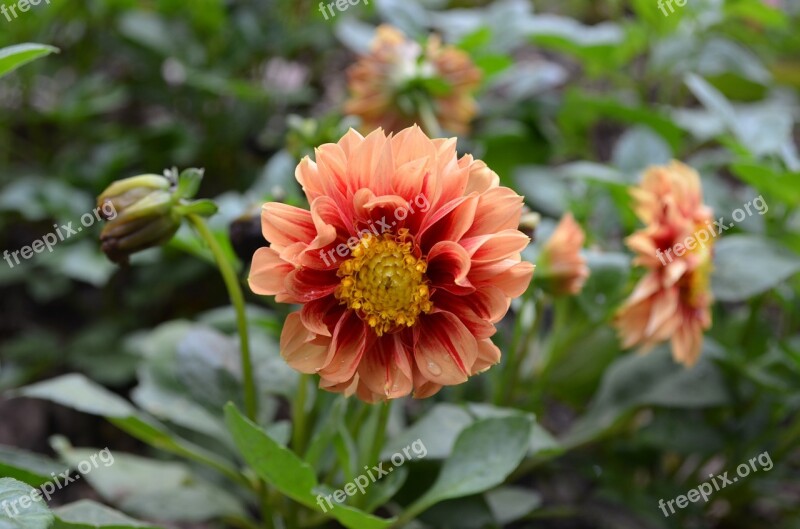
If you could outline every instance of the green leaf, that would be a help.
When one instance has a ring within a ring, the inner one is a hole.
[[[451,458],[447,459],[435,483],[408,511],[420,512],[443,500],[458,498],[486,491],[502,483],[517,467],[528,451],[532,424],[530,418],[522,416],[511,416],[502,418],[491,418],[478,421],[463,431],[456,441]]]
[[[0,78],[5,75],[29,62],[52,53],[58,53],[59,49],[52,46],[34,43],[24,43],[0,49]]]
[[[178,184],[175,193],[176,196],[181,199],[189,199],[194,197],[198,191],[202,181],[204,173],[204,169],[190,168],[181,172],[181,173],[178,179]]]
[[[152,459],[129,454],[108,452],[112,457],[98,460],[96,454],[100,451],[95,448],[72,448],[64,438],[56,437],[50,443],[68,465],[75,469],[95,456],[96,462],[89,471],[82,475],[103,498],[123,510],[144,518],[172,521],[203,521],[229,515],[244,515],[243,509],[238,499],[226,490],[200,477],[191,467],[182,463]]]
[[[726,405],[729,401],[728,391],[720,373],[714,364],[704,354],[694,367],[688,368],[675,362],[667,345],[663,345],[646,354],[629,354],[620,358],[606,370],[599,389],[587,413],[579,419],[562,443],[570,447],[587,442],[609,429],[625,414],[641,406],[649,405],[676,408],[702,408]]]
[[[780,245],[762,237],[749,235],[732,235],[721,239],[715,246],[715,270],[712,279],[712,288],[714,295],[718,300],[732,302],[745,300],[775,287],[800,271],[800,256]]]
[[[768,194],[775,199],[794,206],[800,205],[800,173],[776,171],[764,165],[753,163],[742,162],[731,165],[731,170],[742,180],[760,191]]]
[[[418,439],[423,439],[428,452],[426,459],[444,459],[449,456],[460,433],[474,421],[467,411],[457,405],[446,403],[442,403],[435,406],[412,426],[390,440],[382,451],[382,459],[387,459],[394,453],[400,451]]]
[[[26,484],[11,478],[0,478],[0,507],[0,529],[48,529],[52,524],[53,516],[49,511],[39,491]]]
[[[484,496],[496,522],[501,526],[505,526],[529,514],[541,505],[542,501],[541,496],[536,492],[526,488],[512,487],[506,486],[486,493]]]
[[[249,466],[253,468],[258,475],[288,497],[313,510],[319,510],[315,490],[318,486],[316,476],[312,468],[293,452],[279,444],[253,422],[243,416],[233,404],[229,403],[225,408],[227,424],[240,452]],[[373,516],[343,504],[337,504],[326,513],[350,529],[385,529],[392,525],[394,519],[386,520]]]
[[[153,446],[203,463],[213,467],[236,482],[242,480],[236,469],[227,461],[199,446],[179,438],[155,420],[142,414],[124,399],[78,374],[70,374],[21,388],[11,393],[12,395],[44,399],[90,414],[106,417],[110,422],[131,435]]]
[[[653,165],[665,164],[672,159],[672,151],[668,143],[660,136],[647,127],[639,126],[627,130],[620,138],[615,146],[612,156],[613,164],[624,172],[634,173]]]
[[[125,418],[133,415],[137,412],[132,405],[122,398],[100,386],[92,382],[82,375],[76,374],[69,374],[24,387],[12,392],[12,395],[48,400],[77,410],[88,414],[102,416],[110,418]]]
[[[0,475],[13,478],[24,482],[32,486],[40,486],[51,479],[50,473],[56,473],[63,472],[63,466],[52,460],[35,453],[29,452],[12,447],[0,445]]]
[[[57,517],[52,529],[127,529],[131,528],[150,529],[161,529],[156,526],[142,522],[129,517],[118,511],[91,500],[82,500],[54,509],[53,513]]]

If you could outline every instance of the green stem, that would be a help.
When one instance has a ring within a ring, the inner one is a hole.
[[[295,452],[302,458],[305,450],[307,419],[305,411],[308,394],[308,380],[309,376],[305,374],[301,374],[298,380],[297,394],[294,403],[292,412],[293,414],[293,430],[292,445]]]
[[[442,137],[442,130],[438,120],[433,109],[431,102],[424,98],[419,98],[418,107],[423,127],[431,138],[437,138]]]
[[[202,217],[194,214],[187,215],[187,217],[198,233],[211,250],[228,291],[231,302],[235,308],[238,332],[241,344],[241,359],[244,384],[244,399],[246,414],[250,420],[257,421],[258,406],[257,395],[249,344],[249,338],[243,293],[237,275],[218,242]]]
[[[391,400],[388,400],[380,405],[381,407],[378,418],[376,422],[373,438],[373,443],[366,464],[370,465],[378,463],[380,456],[386,437],[386,429],[391,408]]]

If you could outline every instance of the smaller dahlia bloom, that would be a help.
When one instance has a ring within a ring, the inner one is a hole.
[[[255,293],[275,296],[278,302],[302,305],[302,309],[289,315],[281,334],[281,354],[290,366],[303,373],[320,375],[320,387],[333,392],[354,393],[367,402],[401,397],[411,393],[420,399],[435,394],[442,386],[459,384],[499,362],[500,350],[490,341],[496,325],[508,311],[511,298],[520,296],[529,286],[534,266],[521,260],[521,253],[531,240],[517,229],[522,209],[522,198],[509,188],[500,186],[497,174],[469,155],[458,158],[455,139],[429,139],[416,125],[388,138],[380,128],[365,138],[351,129],[337,144],[324,144],[316,150],[314,162],[306,156],[295,172],[309,202],[311,211],[279,203],[265,203],[262,216],[263,233],[270,245],[255,252],[248,282]]]
[[[673,356],[676,361],[688,366],[694,365],[700,356],[704,331],[711,327],[710,306],[712,302],[709,280],[712,269],[712,238],[708,241],[699,241],[696,234],[703,230],[709,230],[713,219],[711,209],[704,205],[699,177],[695,170],[677,161],[666,166],[654,167],[647,170],[640,186],[631,190],[636,214],[647,225],[626,239],[626,244],[637,254],[633,262],[649,270],[619,311],[615,322],[625,347],[639,346],[644,352],[664,340],[670,340]],[[675,251],[692,239],[694,249],[684,251]]]
[[[348,70],[350,97],[345,106],[345,112],[361,117],[365,129],[370,130],[381,127],[390,132],[397,132],[416,123],[424,124],[427,120],[426,113],[432,113],[442,128],[453,133],[462,134],[468,132],[470,123],[477,111],[477,106],[472,94],[480,85],[482,75],[472,62],[468,54],[451,46],[443,46],[440,39],[435,36],[430,37],[424,46],[408,38],[396,28],[383,24],[378,29],[369,54],[364,56]]]
[[[580,253],[585,241],[585,234],[570,212],[562,218],[550,238],[544,246],[539,258],[539,272],[536,276],[541,278],[546,289],[555,295],[577,295],[585,283],[590,273],[586,260]]]

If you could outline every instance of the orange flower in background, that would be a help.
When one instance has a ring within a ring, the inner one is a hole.
[[[382,25],[378,29],[369,54],[362,57],[348,72],[351,96],[345,107],[345,112],[361,117],[365,129],[370,130],[381,127],[390,132],[396,132],[417,123],[424,124],[428,121],[428,113],[432,114],[442,128],[453,133],[462,134],[468,131],[470,122],[477,112],[477,106],[472,94],[480,85],[481,73],[473,64],[468,54],[451,46],[442,46],[440,39],[434,36],[428,39],[425,47],[409,39],[401,32],[392,26]]]
[[[575,295],[579,293],[587,279],[590,272],[585,259],[580,253],[585,241],[585,234],[570,212],[562,218],[550,238],[544,246],[539,259],[540,271],[537,277],[543,278],[545,286],[553,295]]]
[[[699,176],[694,169],[674,160],[669,166],[649,168],[646,172],[640,186],[630,191],[635,201],[634,210],[646,226],[627,238],[626,243],[637,255],[633,262],[650,270],[640,281],[617,315],[616,324],[625,347],[639,346],[645,351],[658,343],[670,339],[674,360],[689,366],[695,364],[701,353],[703,332],[711,326],[710,306],[712,302],[709,279],[712,268],[712,252],[713,236],[700,236],[701,232],[711,233],[712,211],[703,202]]]
[[[295,172],[310,204],[310,211],[279,203],[265,203],[262,216],[263,232],[271,247],[259,249],[254,256],[249,281],[254,293],[276,296],[278,302],[303,304],[302,310],[290,314],[281,333],[281,355],[297,371],[320,374],[322,389],[356,394],[366,402],[401,397],[413,392],[418,399],[435,394],[442,386],[459,384],[500,361],[500,352],[490,339],[513,299],[527,290],[534,267],[519,256],[530,240],[517,229],[523,199],[509,188],[499,186],[499,177],[482,162],[456,155],[456,139],[430,139],[415,125],[391,138],[378,129],[365,138],[351,129],[337,144],[324,144],[316,150],[316,162],[304,157]]]

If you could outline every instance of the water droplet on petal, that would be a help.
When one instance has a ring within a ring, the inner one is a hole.
[[[429,361],[427,366],[429,371],[433,376],[437,376],[441,375],[442,371],[441,367],[436,363],[432,361]]]

